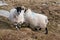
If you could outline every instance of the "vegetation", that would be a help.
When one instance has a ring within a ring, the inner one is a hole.
[[[50,32],[46,35],[42,32],[44,32],[44,28],[42,31],[36,32],[38,31],[33,31],[29,28],[27,27],[23,27],[19,30],[16,30],[15,27],[11,26],[11,22],[9,21],[8,20],[8,19],[4,17],[0,17],[0,40],[60,40],[60,3],[59,5],[60,0],[48,0],[50,1],[46,0],[5,0],[5,3],[6,1],[9,5],[8,6],[4,6],[0,7],[0,9],[10,10],[12,8],[18,6],[22,6],[23,4],[26,8],[30,8],[35,12],[37,12],[42,13],[42,12],[46,15],[48,16],[49,20],[49,22],[47,26],[49,31]],[[45,5],[42,4],[47,4]]]

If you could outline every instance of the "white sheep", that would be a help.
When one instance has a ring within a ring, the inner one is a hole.
[[[31,9],[29,9],[25,11],[24,16],[25,22],[28,24],[30,24],[30,27],[34,29],[39,30],[40,29],[41,31],[41,28],[45,28],[46,32],[47,35],[48,33],[47,25],[48,21],[48,20],[47,16],[43,15],[44,14],[39,14],[31,11]]]
[[[21,7],[16,7],[18,8],[14,8],[9,11],[11,12],[4,10],[0,10],[0,16],[3,16],[9,19],[16,27],[16,28],[20,27],[18,25],[20,21],[19,20],[20,13],[22,9]]]

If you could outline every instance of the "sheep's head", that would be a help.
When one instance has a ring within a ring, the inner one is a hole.
[[[24,13],[29,9],[24,6],[21,6],[21,7],[24,11]]]
[[[31,13],[31,9],[29,8],[24,12],[27,13]]]
[[[20,13],[17,18],[17,20],[18,18],[17,23],[22,24],[24,21],[24,13],[25,9],[24,11],[23,7]]]
[[[25,9],[21,7],[16,7],[16,8],[18,15],[22,12],[20,11]]]

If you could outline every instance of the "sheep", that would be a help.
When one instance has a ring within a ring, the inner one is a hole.
[[[45,35],[46,34],[48,34],[47,23],[48,25],[48,17],[42,14],[34,13],[36,12],[31,11],[31,9],[27,9],[26,11],[25,9],[24,15],[24,19],[25,21],[24,22],[30,25],[31,28],[37,30],[41,30],[41,28],[44,28],[46,31]],[[21,14],[21,13],[20,12],[20,14]]]
[[[19,22],[18,18],[19,20],[19,16],[22,9],[21,7],[18,7],[11,9],[10,12],[5,10],[0,10],[0,16],[5,16],[3,17],[9,18],[7,19],[13,23],[14,26],[15,24],[16,28],[17,30],[19,28],[18,24],[19,24],[18,20]]]

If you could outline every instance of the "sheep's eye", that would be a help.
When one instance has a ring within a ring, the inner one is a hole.
[[[20,9],[23,10],[24,10],[24,8]]]

